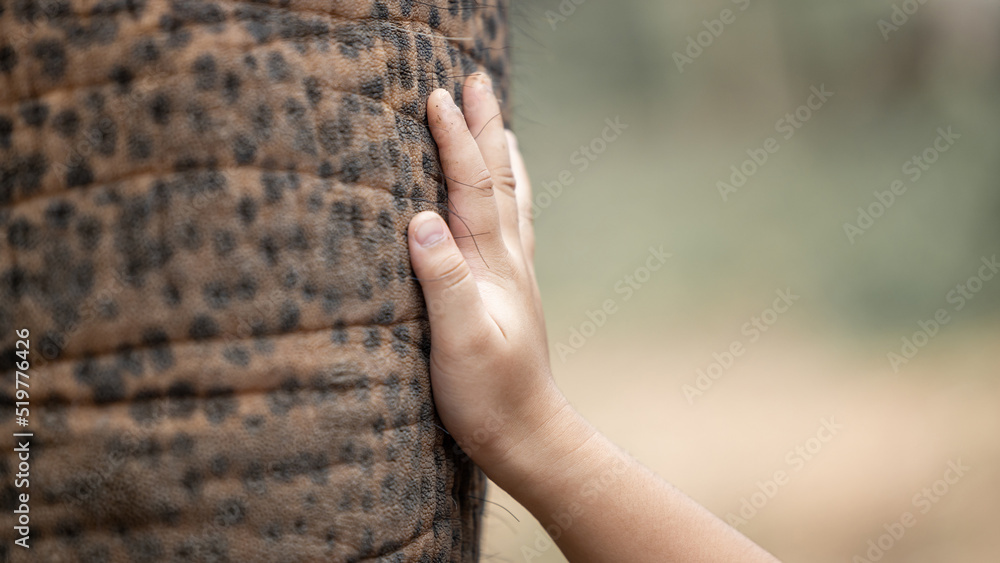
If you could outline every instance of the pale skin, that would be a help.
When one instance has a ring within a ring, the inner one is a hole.
[[[531,187],[513,134],[505,129],[489,78],[478,73],[467,80],[463,92],[464,115],[446,90],[435,90],[428,99],[428,121],[439,151],[448,189],[450,215],[447,223],[435,212],[422,212],[412,219],[408,232],[412,266],[425,294],[431,327],[430,372],[435,403],[443,425],[490,479],[532,512],[571,562],[727,562],[774,563],[778,560],[614,445],[581,417],[555,385],[551,375],[543,313],[533,265],[535,242],[531,217]]]

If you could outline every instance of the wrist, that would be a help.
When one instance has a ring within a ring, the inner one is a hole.
[[[523,490],[530,483],[536,483],[552,473],[554,468],[566,464],[572,464],[572,457],[598,432],[585,421],[553,383],[549,382],[547,389],[534,397],[533,404],[525,405],[512,422],[504,427],[503,434],[490,449],[482,452],[473,458],[493,482],[516,497],[518,491]]]

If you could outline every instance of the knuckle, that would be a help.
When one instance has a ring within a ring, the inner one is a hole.
[[[489,170],[485,167],[483,167],[473,174],[472,174],[468,183],[470,186],[483,193],[484,197],[491,196],[494,188],[494,179]]]
[[[467,265],[464,258],[458,253],[450,253],[441,259],[435,267],[435,271],[439,272],[437,279],[442,291],[453,290],[465,282],[471,275],[471,270]]]
[[[495,187],[501,187],[507,189],[512,195],[516,193],[517,183],[515,175],[512,168],[506,165],[495,168],[492,172],[492,176]]]

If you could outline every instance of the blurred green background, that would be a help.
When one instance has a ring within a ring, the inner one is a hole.
[[[1000,399],[996,353],[1000,348],[1000,276],[989,282],[958,312],[948,293],[978,273],[982,259],[1000,252],[1000,2],[980,0],[876,1],[762,0],[671,2],[548,0],[512,6],[514,123],[540,208],[536,219],[537,263],[557,381],[588,418],[654,469],[723,517],[755,490],[755,482],[786,466],[782,453],[811,435],[821,417],[838,414],[849,429],[742,530],[787,561],[851,561],[904,510],[913,510],[912,498],[955,458],[974,460],[977,469],[886,553],[882,561],[996,561],[1000,545],[993,532],[1000,523]],[[520,524],[494,506],[489,512],[485,554],[502,561],[561,561],[554,548],[531,557],[538,525],[524,518]],[[692,405],[681,390],[737,339],[748,351]],[[887,358],[942,307],[951,321],[897,371]],[[717,186],[770,137],[781,147],[736,192],[723,199]],[[844,229],[897,179],[908,189],[852,243]],[[742,328],[788,287],[801,298],[753,343]],[[606,299],[615,300],[619,310],[563,360],[556,352]],[[649,246],[664,248],[672,257],[627,299],[615,286],[646,263]],[[807,102],[814,86],[834,93],[788,140],[775,124]],[[933,146],[940,127],[961,136],[914,180],[906,162]],[[580,149],[603,135],[608,118],[628,126],[583,168]],[[495,487],[491,499],[527,515]],[[560,176],[573,182],[559,190]]]

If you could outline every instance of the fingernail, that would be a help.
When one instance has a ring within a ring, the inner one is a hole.
[[[416,241],[423,247],[429,247],[434,245],[444,238],[444,227],[443,222],[439,217],[435,216],[424,220],[417,228],[415,234]]]
[[[449,108],[454,108],[452,109],[458,110],[458,107],[450,91],[445,90],[446,97],[447,103]]]

